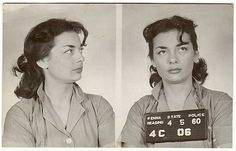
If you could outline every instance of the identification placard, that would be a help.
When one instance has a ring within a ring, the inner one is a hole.
[[[145,115],[145,119],[146,139],[146,143],[158,143],[165,142],[186,141],[199,140],[203,140],[207,139],[208,121],[208,111],[205,109],[198,109],[194,110],[190,110],[174,111],[166,112],[146,113]]]

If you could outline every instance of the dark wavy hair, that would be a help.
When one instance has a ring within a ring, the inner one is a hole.
[[[19,57],[17,61],[17,65],[13,66],[12,70],[15,76],[20,76],[16,73],[21,73],[21,79],[19,83],[14,92],[18,98],[33,98],[37,97],[37,90],[39,86],[44,80],[44,74],[42,68],[39,67],[36,62],[41,59],[49,55],[50,51],[54,46],[54,38],[64,32],[71,32],[69,31],[75,32],[79,34],[83,31],[83,40],[80,46],[87,46],[85,44],[88,34],[88,32],[82,24],[78,22],[65,20],[66,19],[61,19],[53,18],[39,24],[32,28],[29,32],[25,39],[24,44],[24,53]]]
[[[174,16],[170,18],[165,18],[161,20],[159,20],[151,24],[144,28],[143,33],[145,39],[148,44],[149,48],[149,53],[148,55],[152,61],[153,59],[153,38],[159,34],[170,30],[177,29],[180,33],[179,39],[181,43],[182,41],[183,43],[182,38],[184,32],[190,35],[190,39],[193,46],[194,51],[198,51],[197,36],[194,28],[198,26],[193,23],[193,21],[179,16]],[[194,78],[201,84],[203,84],[208,74],[207,71],[207,65],[204,59],[203,58],[199,58],[199,62],[198,63],[194,63],[192,74],[193,78]],[[150,86],[153,87],[162,79],[158,73],[157,69],[153,66],[151,65],[149,69],[151,74],[149,81]]]

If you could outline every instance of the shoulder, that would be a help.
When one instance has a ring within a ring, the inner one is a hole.
[[[95,108],[98,109],[105,109],[107,108],[112,109],[112,106],[110,104],[103,96],[94,94],[90,94],[84,93],[85,100],[85,104],[86,102],[90,104]]]
[[[82,96],[83,100],[82,103],[84,106],[85,107],[91,108],[91,106],[94,110],[98,110],[100,108],[109,108],[113,109],[112,108],[109,102],[103,97],[101,95],[91,94],[83,92],[79,85],[76,83],[74,83],[74,87],[78,96]]]
[[[21,100],[12,106],[9,110],[7,114],[8,116],[12,115],[16,115],[19,116],[23,114],[26,116],[30,116],[31,113],[32,115],[32,107],[35,101],[34,99],[21,99]]]
[[[6,115],[5,122],[5,126],[3,127],[9,127],[9,125],[15,124],[16,127],[16,123],[19,126],[18,124],[20,123],[21,127],[22,125],[26,125],[32,120],[33,114],[33,108],[35,100],[33,99],[20,99],[22,100],[18,102],[12,106],[9,110]]]
[[[95,114],[99,123],[102,124],[104,122],[110,122],[114,120],[114,114],[115,114],[112,107],[108,101],[103,97],[99,95],[92,94],[88,94],[84,93],[85,94],[84,97],[85,97],[84,102],[84,107],[88,109],[87,111],[93,111],[89,113]]]
[[[155,100],[153,95],[146,95],[142,97],[136,102],[134,103],[136,104],[144,107],[149,105],[149,104],[154,102]]]
[[[212,107],[214,107],[216,111],[218,109],[216,108],[232,107],[232,97],[231,97],[226,93],[221,91],[211,90],[204,87],[202,87],[202,93],[203,99],[207,105],[207,106]]]
[[[135,112],[140,112],[140,114],[144,114],[144,113],[148,112],[148,111],[150,107],[151,106],[155,103],[155,99],[153,95],[146,95],[142,97],[132,105],[131,110],[130,108],[130,113]]]
[[[232,101],[232,97],[230,97],[227,93],[220,91],[213,90],[206,88],[202,86],[202,93],[203,97],[208,97],[213,101],[217,102],[219,101],[230,102]]]

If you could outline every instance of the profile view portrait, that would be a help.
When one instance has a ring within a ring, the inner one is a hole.
[[[232,147],[232,98],[226,93],[219,91],[211,90],[203,86],[208,75],[207,68],[207,61],[200,57],[196,30],[197,26],[192,19],[176,15],[171,17],[161,19],[154,22],[145,27],[143,31],[143,35],[149,49],[148,56],[151,62],[150,68],[150,76],[149,83],[152,88],[151,94],[143,97],[139,100],[135,102],[129,111],[125,124],[121,133],[121,142],[123,147],[157,147],[180,148],[178,147],[201,148]]]
[[[8,147],[97,147],[113,147],[115,138],[114,119],[114,113],[112,107],[106,99],[100,95],[88,94],[84,92],[76,82],[80,79],[83,71],[85,56],[82,54],[86,46],[86,41],[89,33],[82,23],[65,19],[57,18],[51,18],[33,27],[28,33],[24,42],[24,50],[22,55],[18,59],[16,64],[12,69],[14,74],[21,78],[19,83],[15,90],[15,94],[21,100],[11,107],[6,116],[3,134],[3,146]]]

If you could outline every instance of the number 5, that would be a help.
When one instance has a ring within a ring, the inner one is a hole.
[[[184,119],[180,119],[180,125],[184,125]]]

